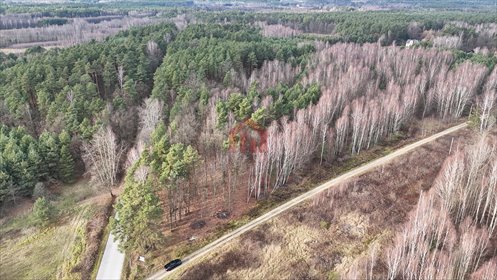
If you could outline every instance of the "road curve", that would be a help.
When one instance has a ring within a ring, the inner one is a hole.
[[[209,244],[187,256],[183,260],[183,265],[201,257],[231,240],[250,230],[287,210],[321,192],[332,186],[345,182],[351,178],[362,174],[375,168],[385,164],[392,160],[409,152],[423,145],[433,141],[441,137],[459,130],[467,126],[468,124],[464,123],[459,125],[455,126],[406,146],[395,151],[387,155],[352,170],[329,181],[293,199],[283,204],[264,214],[235,230],[230,232]],[[170,274],[163,269],[146,279],[155,280],[163,279]]]

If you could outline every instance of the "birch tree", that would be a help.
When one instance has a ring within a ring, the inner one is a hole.
[[[113,198],[112,187],[117,184],[117,176],[119,169],[119,164],[121,156],[124,150],[124,147],[118,143],[115,135],[110,126],[106,126],[99,129],[90,142],[83,144],[83,159],[88,172],[90,173],[93,182],[94,182],[99,186],[107,189]]]

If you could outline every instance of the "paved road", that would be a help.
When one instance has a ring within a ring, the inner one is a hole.
[[[423,145],[433,141],[441,137],[461,129],[468,125],[465,123],[450,128],[441,132],[411,144],[397,150],[384,157],[375,160],[350,171],[315,188],[279,206],[239,228],[225,235],[202,248],[187,256],[183,260],[183,265],[201,257],[246,232],[276,216],[289,209],[319,193],[335,185],[346,182],[353,177],[363,174],[375,168],[385,164],[392,160],[409,152]],[[156,280],[163,279],[171,273],[164,270],[162,270],[147,278]]]
[[[120,252],[118,249],[118,242],[114,238],[113,234],[109,234],[105,249],[96,278],[98,280],[116,280],[120,279],[125,257],[124,253]]]

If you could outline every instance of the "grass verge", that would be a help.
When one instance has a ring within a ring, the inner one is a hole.
[[[84,239],[81,239],[81,231],[86,221],[82,214],[88,208],[81,208],[74,217],[71,217],[71,221],[66,223],[40,229],[31,227],[21,229],[14,235],[5,236],[0,243],[0,279],[52,279],[56,276],[62,279],[77,279],[71,272],[73,265],[78,262],[79,258],[77,251],[84,249]],[[20,226],[16,222],[15,226]]]

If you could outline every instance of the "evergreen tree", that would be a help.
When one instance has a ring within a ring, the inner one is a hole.
[[[141,53],[139,58],[139,62],[137,66],[136,64],[136,80],[139,81],[145,82],[147,80],[148,74],[148,69],[149,61],[146,57],[144,53]]]
[[[58,168],[59,173],[58,178],[65,182],[70,182],[73,180],[74,172],[74,161],[70,151],[70,145],[71,141],[69,135],[64,129],[59,136],[60,150],[60,154]]]
[[[0,204],[4,203],[6,201],[10,198],[15,199],[15,195],[14,197],[10,197],[13,184],[12,180],[8,173],[4,170],[0,170]]]
[[[109,60],[108,59],[104,66],[103,74],[105,90],[108,95],[112,94],[112,91],[115,84],[116,83],[117,73],[116,69],[113,63]]]
[[[265,121],[266,116],[266,112],[265,108],[262,108],[262,107],[258,109],[253,113],[252,112],[251,119],[259,125],[263,126]]]
[[[112,232],[116,238],[120,243],[120,247],[125,250],[145,250],[153,248],[161,241],[162,235],[158,227],[162,212],[160,205],[160,201],[149,183],[139,184],[132,179],[134,171],[139,163],[131,169],[126,180],[124,191],[120,197],[119,201],[116,206],[116,218],[111,221]]]
[[[27,154],[26,167],[27,168],[25,176],[26,176],[26,182],[29,186],[29,192],[30,194],[32,190],[37,182],[39,178],[39,170],[41,165],[43,164],[39,154],[39,152],[37,148],[35,143],[34,142],[29,145],[29,146]]]
[[[57,140],[52,133],[45,132],[40,135],[40,152],[45,164],[43,164],[41,170],[40,175],[47,178],[49,177],[57,179],[58,175],[57,167],[58,167],[60,151],[59,153],[59,145]]]
[[[89,118],[84,118],[80,125],[79,124],[79,128],[78,128],[81,135],[84,139],[90,139],[95,130],[88,119]]]
[[[127,95],[127,99],[128,99],[132,102],[136,102],[138,99],[138,93],[137,93],[134,80],[129,78],[126,78],[126,80],[124,84],[124,90]]]
[[[216,110],[218,118],[217,119],[217,126],[218,128],[222,128],[225,127],[228,120],[228,108],[225,102],[218,102],[216,105]]]
[[[226,72],[226,73],[223,79],[223,85],[226,87],[228,87],[232,85],[232,77],[231,72]]]
[[[32,213],[33,218],[36,224],[40,226],[47,226],[54,218],[56,214],[56,210],[54,206],[44,197],[39,197],[35,202],[33,206]]]
[[[184,185],[179,182],[188,179],[191,174],[191,172],[198,159],[198,152],[190,146],[186,147],[181,143],[178,143],[171,145],[167,154],[162,160],[162,165],[159,174],[159,178],[168,191],[169,209],[169,220],[171,229],[178,213],[181,220],[181,205],[179,205],[179,198],[181,193],[185,193]]]
[[[238,110],[236,112],[238,119],[243,120],[250,116],[250,115],[252,111],[252,104],[251,100],[247,97],[240,102]]]
[[[254,52],[250,52],[247,58],[247,61],[250,72],[249,73],[253,71],[253,70],[257,68],[258,64],[258,62],[256,54]]]

